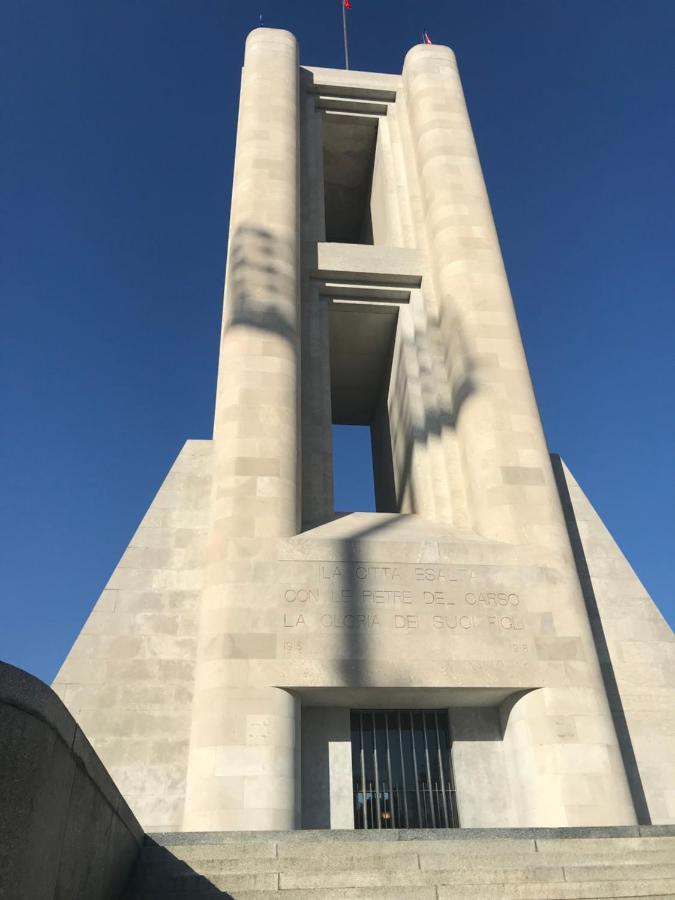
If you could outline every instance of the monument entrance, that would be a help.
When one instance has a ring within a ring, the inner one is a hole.
[[[451,764],[447,709],[435,710],[355,710],[351,712],[352,771],[355,777],[354,796],[354,819],[356,828],[370,829],[417,828],[446,828],[459,826]]]

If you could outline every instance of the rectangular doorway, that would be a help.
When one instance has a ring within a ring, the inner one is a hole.
[[[356,829],[445,828],[459,827],[450,753],[448,710],[351,710],[351,722],[354,821]]]

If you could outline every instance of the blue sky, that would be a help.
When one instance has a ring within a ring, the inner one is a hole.
[[[244,37],[259,21],[296,32],[304,64],[341,66],[340,0],[234,3],[223,0],[152,0],[93,3],[89,0],[17,0],[4,5],[0,53],[0,247],[2,442],[0,657],[51,680],[185,438],[210,437],[239,80]],[[670,0],[556,2],[544,0],[353,1],[349,18],[352,68],[396,72],[423,29],[456,50],[549,443],[568,463],[671,624],[675,621],[671,563],[675,548],[674,408],[675,4]],[[355,497],[343,497],[339,505],[365,506],[358,478]]]

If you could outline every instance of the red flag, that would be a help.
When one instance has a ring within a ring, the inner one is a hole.
[[[423,34],[424,43],[429,45],[433,44],[426,30]],[[345,0],[345,3],[349,2],[349,0]]]
[[[350,0],[343,0],[343,2],[344,8],[348,10],[352,8]]]

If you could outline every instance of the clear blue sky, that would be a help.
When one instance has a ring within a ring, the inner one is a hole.
[[[4,4],[0,52],[0,235],[2,459],[0,657],[51,680],[185,438],[210,438],[240,66],[245,36],[263,12],[265,24],[295,31],[304,64],[341,66],[340,1],[120,0],[12,0]],[[423,31],[456,49],[549,443],[563,455],[671,623],[675,621],[671,566],[675,548],[675,351],[675,174],[675,2],[671,0],[452,0],[351,0],[352,67],[398,73],[406,51]]]

